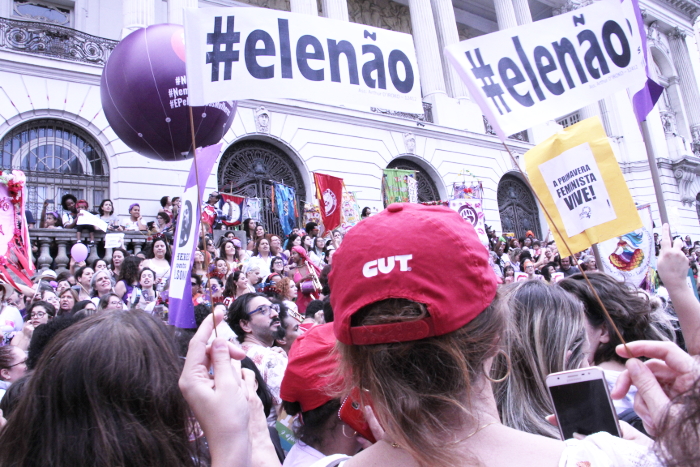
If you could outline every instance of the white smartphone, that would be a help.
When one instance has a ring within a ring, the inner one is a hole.
[[[603,370],[597,366],[580,369],[554,373],[547,376],[546,381],[563,441],[572,438],[574,433],[588,435],[602,431],[621,437],[621,433],[615,409],[608,390]]]

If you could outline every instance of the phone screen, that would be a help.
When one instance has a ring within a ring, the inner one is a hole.
[[[549,387],[558,421],[565,440],[572,438],[574,433],[588,435],[602,431],[607,432],[615,436],[619,436],[617,425],[603,379],[586,381]]]

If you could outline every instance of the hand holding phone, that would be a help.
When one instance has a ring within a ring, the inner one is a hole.
[[[621,437],[621,432],[616,413],[608,389],[603,370],[597,367],[590,367],[577,370],[573,370],[550,374],[546,380],[562,439],[566,440],[574,437],[574,432],[583,435],[588,435],[602,431]]]
[[[356,387],[353,390],[350,395],[345,398],[341,405],[339,412],[339,418],[364,438],[373,443],[377,442],[362,411],[362,408],[360,402],[360,389]]]

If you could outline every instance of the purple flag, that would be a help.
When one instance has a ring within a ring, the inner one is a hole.
[[[631,0],[637,22],[637,26],[641,39],[645,61],[645,65],[647,77],[647,81],[644,87],[633,95],[633,107],[638,123],[646,120],[647,116],[657,102],[665,88],[652,80],[649,76],[647,38],[643,20],[639,6],[638,0]]]
[[[213,166],[219,156],[222,143],[196,150],[197,170],[196,172],[194,160],[189,174],[184,193],[181,198],[181,208],[178,220],[177,233],[174,243],[174,250],[169,292],[169,324],[181,328],[196,328],[190,278],[193,256],[199,236],[200,214],[200,205],[198,201],[197,186],[199,187],[199,199],[203,197],[205,187]]]

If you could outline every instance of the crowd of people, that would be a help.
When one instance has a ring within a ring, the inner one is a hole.
[[[193,257],[190,282],[197,331],[166,326],[172,237],[158,231],[143,255],[116,248],[110,261],[72,265],[71,272],[38,272],[34,287],[1,284],[0,408],[4,416],[0,430],[0,465],[25,466],[152,465],[273,466],[316,467],[373,465],[392,466],[685,466],[700,465],[700,366],[700,304],[686,283],[691,256],[700,251],[687,239],[672,239],[667,225],[658,239],[657,271],[668,295],[667,301],[599,272],[590,252],[562,257],[554,242],[536,239],[530,231],[522,240],[489,232],[490,245],[485,249],[472,227],[453,211],[440,206],[394,204],[345,231],[325,232],[313,221],[283,238],[251,219],[214,240],[222,212],[212,209]],[[603,432],[561,441],[545,381],[547,374],[593,366],[602,367],[622,429],[622,439]],[[159,221],[174,221],[178,212],[173,202]],[[132,222],[140,228],[139,206],[131,206]],[[41,223],[63,221],[56,213],[46,213]],[[111,202],[99,212],[112,217]],[[407,230],[433,233],[429,236],[410,235]],[[206,203],[216,207],[217,192]]]

